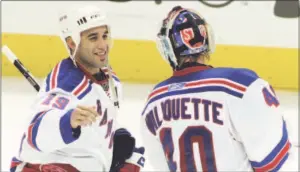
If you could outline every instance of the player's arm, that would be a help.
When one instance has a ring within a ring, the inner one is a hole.
[[[30,146],[35,149],[39,151],[46,152],[50,152],[54,150],[60,149],[65,147],[79,138],[81,132],[80,123],[84,118],[75,117],[74,112],[78,113],[84,111],[75,106],[77,99],[70,95],[64,94],[57,92],[53,92],[51,93],[47,93],[38,100],[36,105],[35,112],[31,121],[27,129],[27,141]]]
[[[236,134],[243,144],[247,155],[254,170],[257,171],[282,171],[290,161],[294,161],[291,158],[291,146],[285,120],[284,121],[280,107],[280,103],[271,86],[265,81],[261,79],[258,79],[248,87],[242,99],[240,100],[232,100],[230,108],[231,119],[236,130]],[[294,170],[297,170],[296,165]]]
[[[152,168],[150,169],[153,171],[170,171],[170,170],[168,166],[167,161],[165,157],[165,153],[164,153],[162,145],[158,139],[150,132],[147,126],[145,118],[142,117],[141,119],[140,126],[140,130],[142,138],[142,143],[145,148],[146,152],[145,157],[147,159],[146,164],[148,163],[150,164]]]

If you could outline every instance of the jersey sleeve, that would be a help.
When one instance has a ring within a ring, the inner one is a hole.
[[[230,117],[232,121],[238,138],[244,146],[247,155],[254,170],[257,171],[279,171],[289,157],[291,145],[289,138],[285,120],[283,119],[283,115],[280,109],[280,103],[272,87],[265,81],[259,78],[249,86],[241,99],[231,102],[230,111]]]
[[[149,130],[147,126],[147,124],[145,118],[142,117],[141,119],[140,126],[140,130],[142,138],[142,144],[145,148],[145,152],[146,164],[148,164],[152,167],[151,170],[154,171],[170,171],[168,166],[167,161],[165,157],[165,152],[164,154],[163,148],[160,142],[157,138],[157,137],[152,134]]]
[[[53,91],[45,93],[42,96],[41,94],[35,103],[33,112],[33,116],[28,126],[26,131],[27,139],[28,144],[33,148],[39,151],[46,152],[50,152],[57,149],[63,148],[74,141],[79,137],[80,133],[80,128],[72,129],[70,122],[71,113],[73,112],[73,108],[75,107],[76,97],[53,90]]]

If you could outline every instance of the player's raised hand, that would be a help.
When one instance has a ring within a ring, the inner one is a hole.
[[[94,122],[96,121],[96,117],[99,115],[95,109],[91,107],[84,106],[78,105],[73,111],[71,115],[71,119],[70,121],[72,128],[77,128],[79,126],[85,126],[90,125]]]

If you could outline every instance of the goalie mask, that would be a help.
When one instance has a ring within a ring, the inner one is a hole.
[[[93,6],[86,6],[82,7],[77,7],[79,8],[74,7],[70,9],[70,10],[63,14],[59,16],[59,21],[61,32],[61,36],[60,36],[66,47],[75,65],[76,65],[75,60],[75,55],[79,45],[82,32],[89,29],[101,26],[107,26],[109,39],[109,50],[112,46],[112,41],[111,36],[110,25],[106,17],[106,14],[97,7]],[[66,42],[66,38],[69,38],[67,37],[71,37],[74,42],[76,46],[74,52],[71,52]]]
[[[183,57],[197,57],[203,53],[213,53],[215,46],[213,32],[208,23],[204,19],[201,15],[194,11],[189,9],[185,9],[179,6],[175,6],[169,13],[167,17],[163,21],[162,26],[157,36],[157,45],[161,55],[171,66],[175,71],[178,67],[179,59]]]

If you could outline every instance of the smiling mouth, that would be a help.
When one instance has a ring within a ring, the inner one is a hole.
[[[103,52],[94,53],[100,60],[101,61],[105,61],[106,57],[106,52],[105,51]]]

